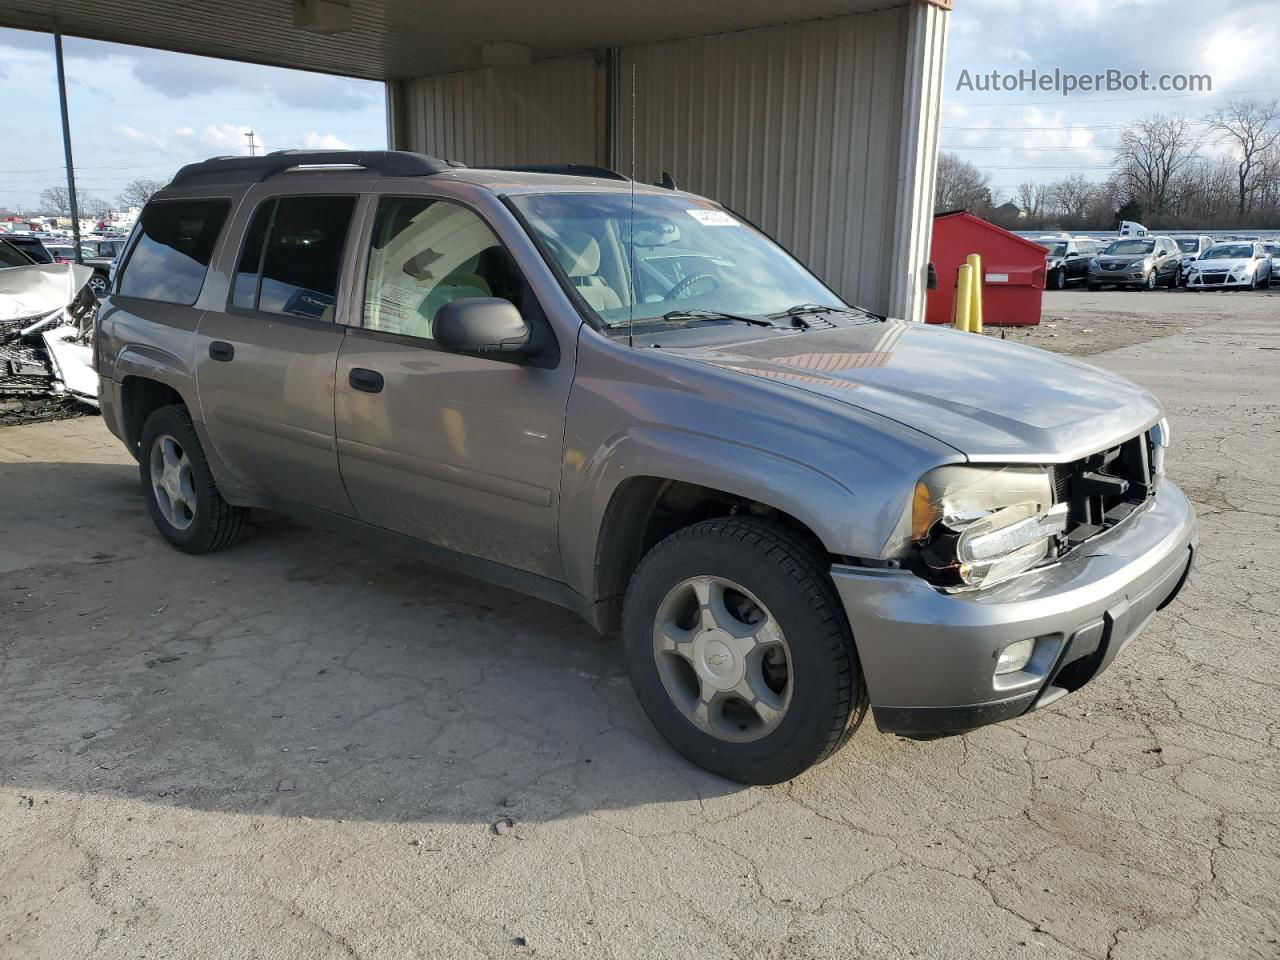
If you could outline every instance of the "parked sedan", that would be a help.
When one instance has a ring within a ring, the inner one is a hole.
[[[1187,289],[1192,290],[1221,289],[1256,289],[1270,287],[1273,274],[1273,264],[1272,257],[1260,242],[1229,242],[1215,244],[1206,251],[1201,258],[1194,262],[1188,276]]]
[[[1170,237],[1127,237],[1112,242],[1097,256],[1090,261],[1088,271],[1088,289],[1096,291],[1104,285],[1153,290],[1162,283],[1172,288],[1177,286],[1181,263],[1181,251]]]
[[[1046,285],[1048,289],[1063,290],[1070,283],[1087,282],[1090,256],[1097,250],[1095,241],[1076,238],[1068,240],[1043,239],[1038,242],[1047,248],[1047,262]]]
[[[1214,242],[1211,237],[1203,235],[1176,235],[1171,238],[1179,248],[1181,255],[1181,268],[1179,278],[1179,285],[1185,284],[1192,263],[1202,255]]]
[[[1271,284],[1273,285],[1280,281],[1280,241],[1264,241],[1262,245],[1271,259]]]

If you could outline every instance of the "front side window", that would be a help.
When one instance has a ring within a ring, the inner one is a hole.
[[[367,329],[431,340],[434,320],[442,306],[463,298],[502,298],[522,308],[529,293],[522,274],[493,231],[479,216],[464,206],[444,200],[386,197],[380,201],[374,226],[366,282],[363,326]]]
[[[345,244],[355,206],[355,198],[347,196],[311,195],[270,199],[260,203],[246,232],[232,286],[231,305],[241,308],[332,323]]]
[[[230,201],[223,199],[167,200],[150,203],[143,211],[138,228],[138,238],[126,265],[118,287],[121,295],[185,305],[193,304],[199,296],[217,241],[230,210]]]
[[[513,202],[554,257],[576,291],[605,328],[623,328],[634,317],[635,322],[654,321],[695,310],[763,317],[802,305],[845,306],[837,296],[777,244],[745,222],[713,203],[677,195],[584,192],[518,196]]]

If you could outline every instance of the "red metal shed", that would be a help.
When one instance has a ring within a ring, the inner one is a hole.
[[[963,210],[937,214],[934,220],[930,258],[937,272],[938,288],[928,292],[926,314],[927,323],[948,324],[953,321],[958,271],[969,254],[978,254],[982,257],[983,279],[983,319],[985,325],[1034,325],[1040,322],[1042,297],[1046,276],[1046,249]]]

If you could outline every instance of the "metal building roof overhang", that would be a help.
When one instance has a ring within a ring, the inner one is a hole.
[[[62,33],[66,35],[193,54],[378,80],[444,73],[482,66],[481,45],[494,42],[522,45],[535,60],[613,46],[700,36],[910,5],[913,0],[661,0],[427,0],[110,0],[5,0],[0,5],[0,26]],[[295,25],[295,8],[317,2],[341,21],[349,21],[347,29],[328,35]],[[950,0],[926,0],[947,7]]]

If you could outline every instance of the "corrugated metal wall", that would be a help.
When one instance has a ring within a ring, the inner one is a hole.
[[[539,61],[524,68],[489,68],[418,78],[403,82],[404,131],[409,148],[471,165],[560,162],[605,163],[605,73],[592,54]]]
[[[890,263],[893,253],[909,10],[903,8],[697,39],[624,48],[620,60],[617,169],[630,174],[634,125],[635,176],[652,182],[666,169],[681,187],[721,201],[771,234],[844,296],[874,309],[889,309],[891,293]],[[631,121],[633,66],[635,117]]]
[[[910,124],[922,122],[911,88],[928,97],[941,74],[907,78],[908,72],[937,69],[933,47],[920,62],[922,3],[913,6],[701,38],[624,47],[618,51],[613,139],[608,132],[606,68],[603,59],[585,56],[540,61],[527,68],[487,69],[403,81],[396,91],[403,103],[404,146],[470,164],[572,161],[613,165],[650,183],[668,171],[680,186],[724,203],[771,234],[846,298],[871,308],[900,313],[910,309],[911,289],[896,276],[909,268],[900,259],[928,247],[915,216],[921,176],[930,175],[930,139],[922,152]],[[941,21],[942,12],[930,8],[929,25]]]

